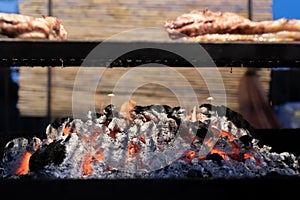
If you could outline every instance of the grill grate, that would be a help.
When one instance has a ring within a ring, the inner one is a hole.
[[[173,67],[187,67],[194,66],[199,67],[204,66],[208,67],[212,66],[223,67],[279,67],[284,66],[295,67],[299,67],[300,63],[300,57],[298,53],[300,50],[300,42],[294,42],[281,43],[275,42],[263,43],[243,42],[206,42],[202,43],[184,42],[153,42],[137,41],[125,42],[117,41],[113,42],[93,41],[54,41],[32,40],[0,40],[0,66],[11,66],[15,65],[26,66],[81,66],[84,62],[84,65],[89,66],[122,67],[132,67],[144,64],[157,63]],[[119,56],[115,57],[116,49],[121,49],[124,53]],[[201,47],[205,51],[198,53],[193,52]],[[91,56],[89,55],[93,50],[98,51],[97,53]],[[209,56],[198,57],[197,55],[205,54],[207,52]],[[189,52],[183,56],[178,54],[178,52]]]

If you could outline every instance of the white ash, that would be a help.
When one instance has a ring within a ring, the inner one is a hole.
[[[43,171],[44,175],[50,178],[68,178],[72,179],[77,178],[81,178],[82,176],[82,165],[84,160],[88,154],[89,150],[89,146],[80,140],[77,134],[71,133],[69,135],[65,136],[61,142],[65,145],[66,149],[66,153],[64,161],[60,164],[59,165],[51,164],[47,166],[45,166]]]
[[[148,109],[133,113],[134,119],[129,122],[126,118],[119,115],[108,116],[104,114],[98,115],[88,111],[87,120],[75,119],[70,118],[56,128],[49,125],[46,130],[47,137],[44,141],[44,146],[52,141],[60,141],[66,148],[65,158],[61,164],[50,163],[38,173],[53,178],[113,179],[128,178],[171,178],[208,177],[220,178],[229,177],[250,177],[265,176],[271,173],[280,175],[299,176],[299,163],[296,156],[287,152],[279,153],[271,152],[271,147],[265,146],[259,147],[257,139],[253,139],[250,146],[242,142],[240,138],[251,134],[247,129],[239,128],[225,116],[219,116],[217,112],[212,112],[203,106],[197,111],[198,119],[208,130],[205,138],[197,137],[194,128],[198,126],[197,121],[191,121],[187,112],[183,108],[173,110],[171,114],[159,106],[153,106]],[[21,151],[28,145],[28,141],[21,138],[14,140],[19,145],[15,147],[14,153]],[[83,173],[84,162],[88,156],[92,157],[90,164],[92,171],[89,175]],[[213,147],[227,155],[214,154],[210,154]],[[195,157],[186,157],[185,152],[194,151]],[[222,135],[220,131],[225,131],[231,135]],[[8,160],[7,155],[3,162],[7,165]],[[213,146],[203,143],[209,141]],[[65,126],[69,127],[66,134]],[[247,153],[248,157],[244,157]]]

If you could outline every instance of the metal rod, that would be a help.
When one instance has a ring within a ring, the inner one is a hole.
[[[47,70],[47,122],[50,123],[51,123],[52,117],[52,111],[51,113],[52,108],[51,103],[52,105],[52,88],[51,90],[52,86],[52,73],[50,65]]]
[[[51,123],[52,117],[52,111],[51,113],[52,105],[51,107],[52,101],[52,73],[50,65],[47,69],[47,122],[50,123]],[[51,16],[52,16],[52,0],[48,0],[48,15]]]
[[[248,17],[251,21],[253,19],[252,6],[252,0],[248,0]]]
[[[52,0],[48,0],[48,15],[51,16],[52,16]]]

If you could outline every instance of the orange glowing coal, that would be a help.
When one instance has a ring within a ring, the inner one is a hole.
[[[75,132],[75,128],[74,125],[73,125],[69,123],[67,123],[63,129],[63,135],[68,135],[70,133]]]
[[[260,164],[260,163],[259,159],[255,158],[254,154],[250,152],[251,153],[246,153],[244,154],[244,158],[245,160],[251,157],[253,157],[254,158],[256,162],[256,166],[259,166]]]
[[[196,156],[196,152],[192,150],[190,151],[188,151],[184,153],[183,158],[185,160],[191,162],[189,161],[193,161],[191,160]]]
[[[207,138],[209,139],[205,139],[204,142],[210,150],[211,149],[212,149],[214,145],[214,142],[212,138]]]
[[[128,150],[129,155],[133,155],[139,152],[139,148],[137,144],[135,142],[131,142],[128,146],[127,148]]]
[[[83,166],[83,175],[87,175],[92,174],[93,170],[92,171],[91,164],[92,156],[90,155],[88,155],[84,161]]]
[[[213,149],[212,149],[210,153],[212,154],[215,153],[219,154],[224,160],[226,157],[226,153],[223,151],[215,148]]]
[[[235,139],[235,137],[230,133],[226,131],[222,130],[221,129],[220,134],[223,136],[229,137],[227,138],[231,141]]]
[[[102,150],[98,150],[96,155],[93,156],[93,159],[97,161],[104,161],[105,160],[104,153],[104,149],[100,149]]]
[[[19,167],[17,169],[15,173],[17,175],[23,175],[28,173],[29,169],[29,161],[32,154],[33,153],[28,152],[30,151],[25,151],[19,163]]]

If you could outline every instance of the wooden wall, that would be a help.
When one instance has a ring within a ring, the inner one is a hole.
[[[113,0],[64,0],[66,1],[52,0],[53,7],[52,14],[60,19],[68,32],[70,40],[104,40],[113,37],[122,40],[136,39],[137,35],[132,33],[132,38],[123,36],[124,31],[131,31],[137,28],[157,27],[162,28],[166,20],[174,18],[183,13],[189,12],[193,9],[202,9],[207,8],[215,10],[236,12],[247,17],[247,0],[214,0],[210,1],[198,0],[187,0],[183,1],[175,0],[154,0],[150,1],[142,0],[129,0],[125,1]],[[22,116],[47,116],[47,67],[21,67],[20,72],[19,108]],[[51,110],[52,117],[59,117],[67,115],[72,115],[72,96],[74,82],[78,71],[78,67],[52,67]],[[99,108],[110,103],[111,99],[108,95],[114,88],[117,81],[127,72],[132,69],[124,68],[115,68],[111,69],[106,69],[101,83],[94,89],[88,88],[91,80],[98,80],[99,74],[95,73],[95,69],[88,73],[82,78],[83,82],[82,96],[90,92],[95,93],[95,107]],[[134,94],[133,99],[139,104],[163,103],[175,106],[178,102],[174,95],[168,89],[156,84],[148,84],[138,89]],[[244,73],[245,68],[234,68],[232,72],[230,68],[223,67],[219,69],[223,79],[227,97],[227,105],[234,110],[239,111],[239,107],[237,99],[237,91],[240,79]],[[198,102],[204,102],[209,95],[205,83],[197,74],[193,73],[193,69],[179,68],[178,72],[184,76],[191,84],[197,94]],[[37,16],[48,15],[48,1],[44,0],[22,0],[20,4],[20,10],[22,14]],[[253,20],[268,20],[272,18],[271,6],[272,0],[258,0],[253,2]],[[260,69],[261,80],[264,88],[268,91],[269,73],[268,69]],[[154,40],[159,36],[146,30],[138,35],[138,39],[147,40]],[[162,78],[168,80],[172,83],[176,81],[166,73]],[[142,79],[145,74],[145,70],[141,70],[139,75],[135,79]],[[127,84],[129,88],[134,84],[135,78]],[[156,69],[156,71],[150,73],[160,73],[161,69]]]

